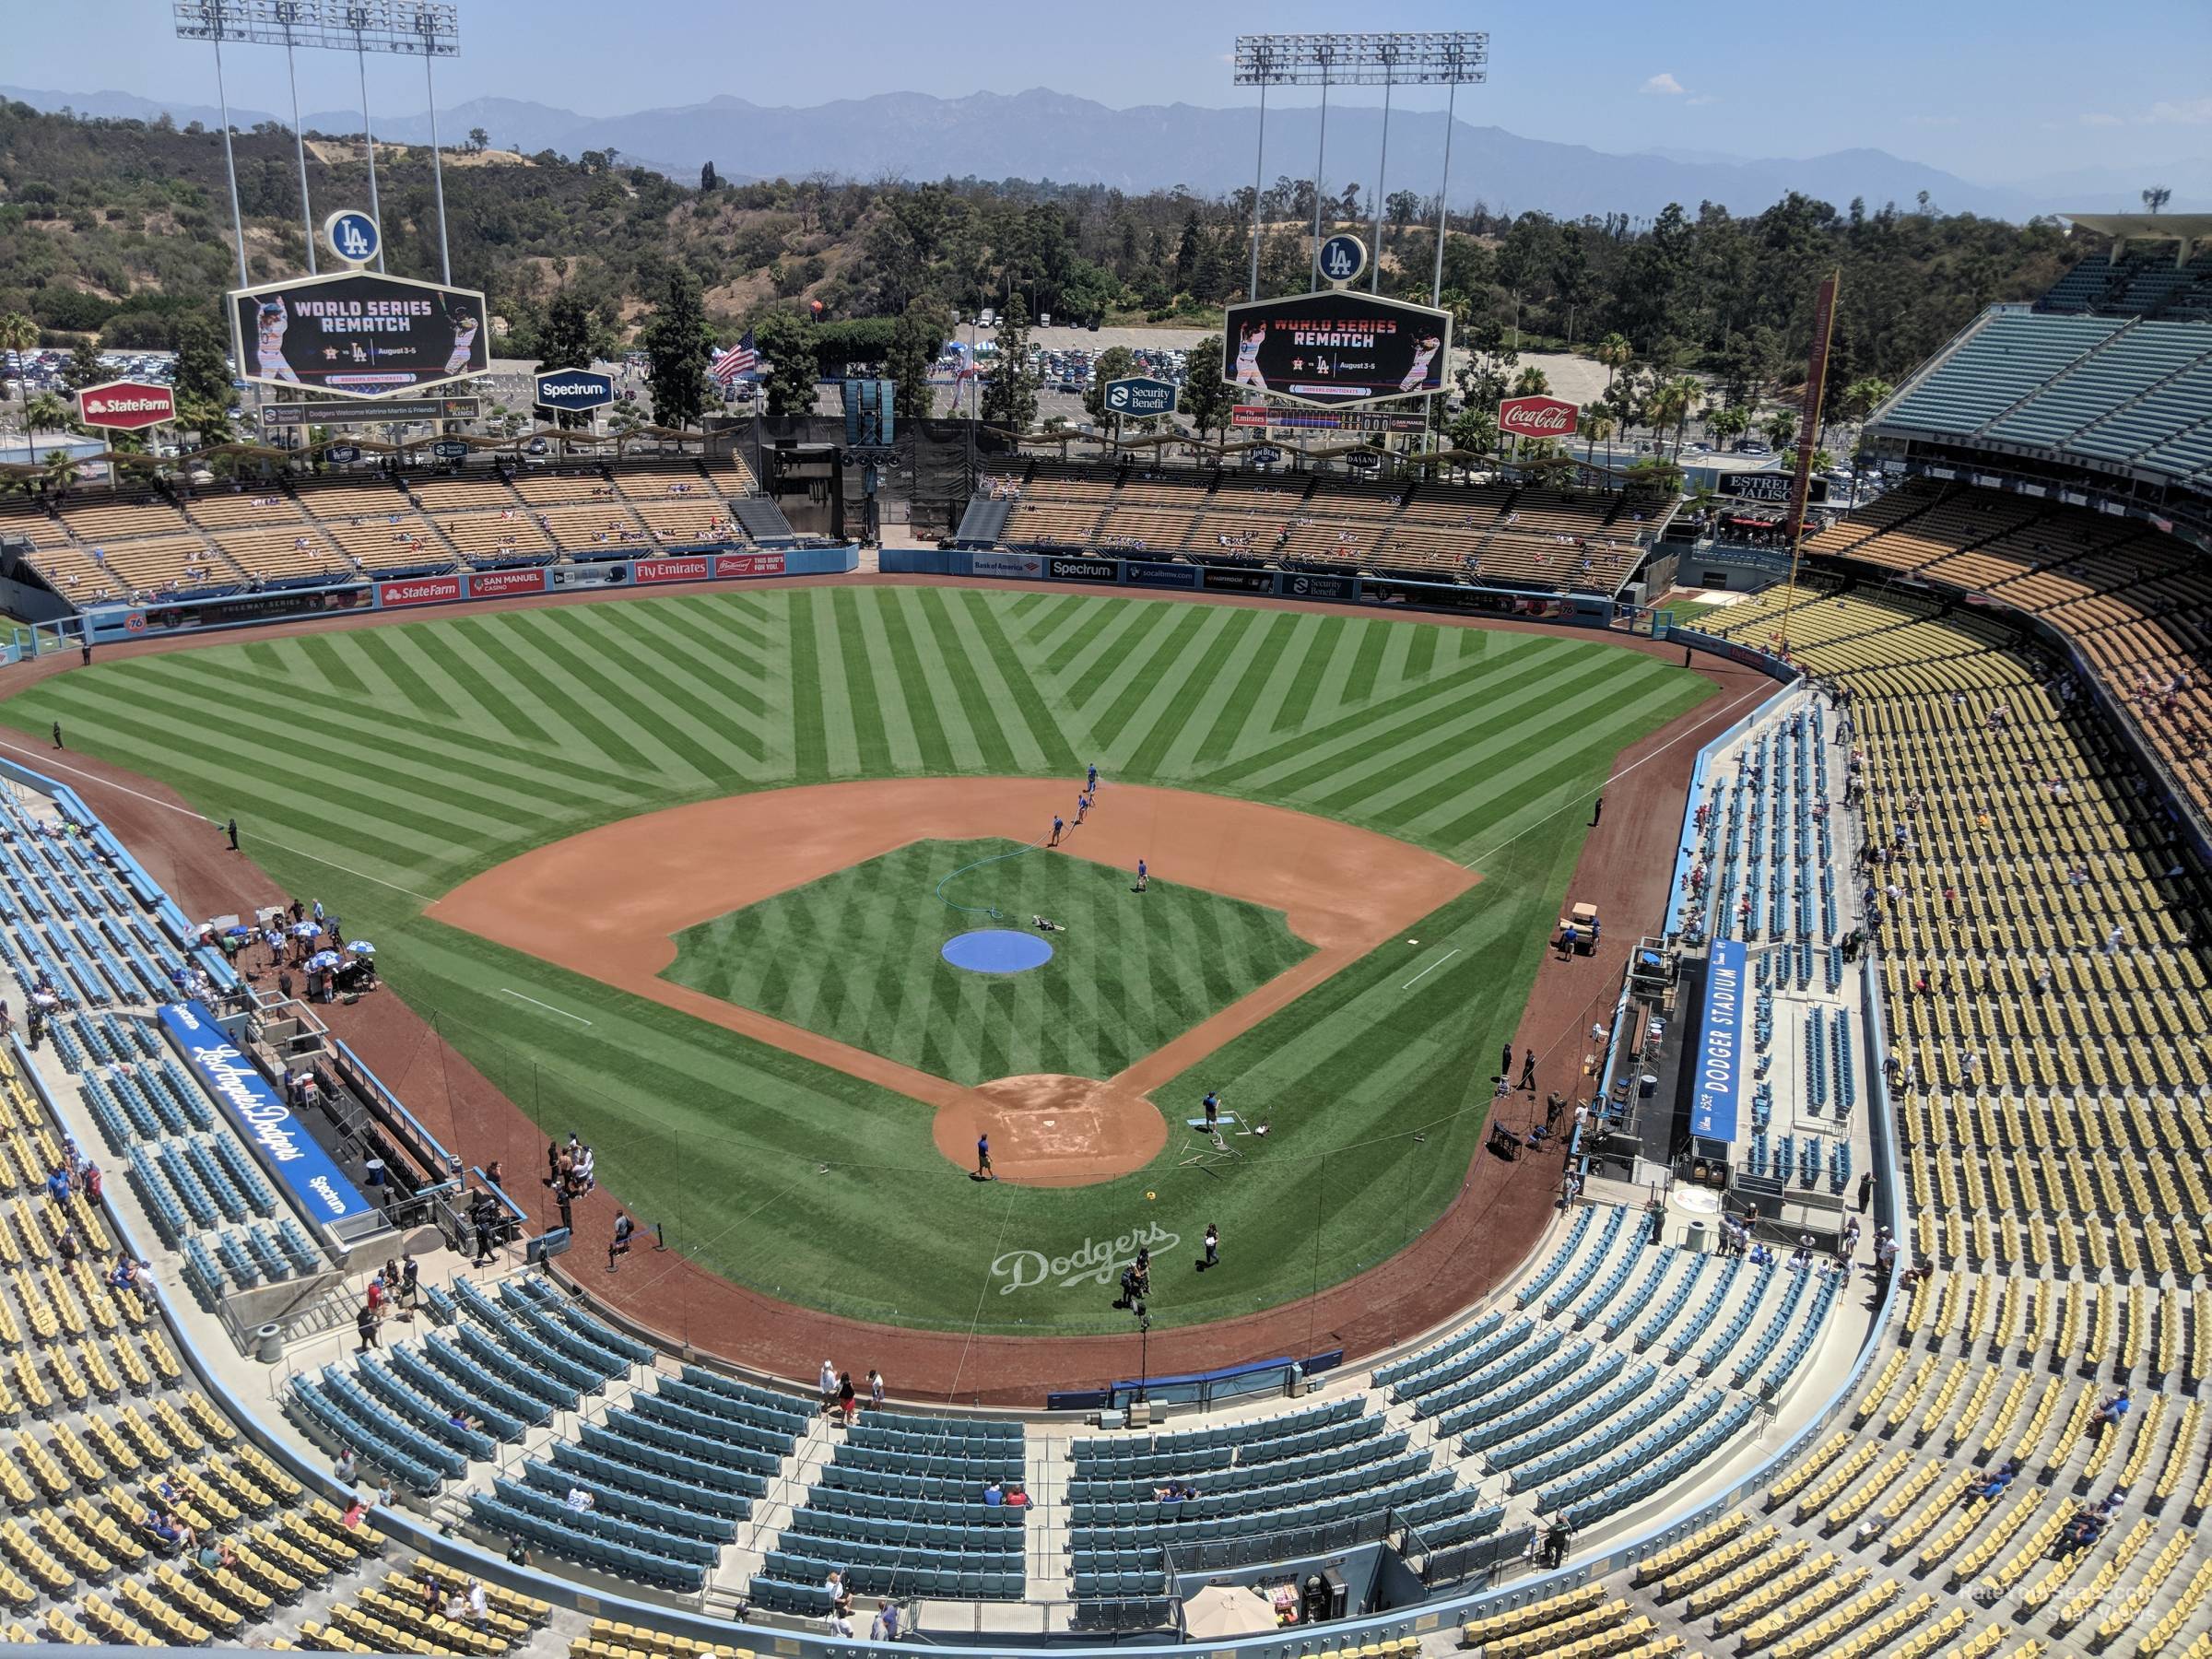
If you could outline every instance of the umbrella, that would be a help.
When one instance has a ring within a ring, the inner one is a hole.
[[[357,940],[349,943],[346,947],[353,953],[364,957],[372,957],[375,953],[375,947],[372,943],[365,940]]]
[[[241,925],[228,928],[225,932],[225,936],[236,938],[243,938],[250,939],[254,936],[253,929]]]
[[[312,938],[318,935],[321,931],[320,924],[304,921],[294,925],[290,930],[294,937],[304,938]]]
[[[306,965],[310,971],[319,971],[338,967],[341,959],[339,954],[334,951],[325,950],[317,953],[310,958]]]
[[[1213,1584],[1186,1596],[1183,1609],[1186,1631],[1191,1638],[1223,1639],[1277,1630],[1277,1618],[1272,1603],[1252,1589]]]

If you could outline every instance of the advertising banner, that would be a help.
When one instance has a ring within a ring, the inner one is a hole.
[[[463,597],[463,578],[458,573],[382,582],[375,585],[375,602],[378,607],[384,608],[452,601]]]
[[[1313,406],[1338,406],[1376,399],[1435,394],[1444,389],[1452,324],[1450,312],[1371,295],[1332,291],[1229,306],[1225,324],[1222,373],[1225,382],[1263,394]]]
[[[784,575],[787,567],[786,555],[779,552],[721,555],[714,560],[714,575],[719,578],[769,577]]]
[[[1756,471],[1752,472],[1720,472],[1715,475],[1714,490],[1721,497],[1739,500],[1786,505],[1790,499],[1794,476],[1779,471]],[[1825,503],[1828,497],[1828,479],[1814,476],[1807,480],[1807,500],[1812,503]]]
[[[1081,558],[1053,558],[1047,560],[1047,573],[1056,580],[1114,583],[1117,580],[1116,561],[1110,558],[1087,559]]]
[[[546,570],[542,567],[523,568],[470,572],[466,580],[467,594],[474,598],[487,598],[543,592],[546,588]]]
[[[1174,563],[1129,560],[1124,566],[1127,582],[1133,584],[1190,588],[1197,585],[1198,570],[1194,566]]]
[[[1497,424],[1501,434],[1541,440],[1559,440],[1573,436],[1578,429],[1579,409],[1577,405],[1562,399],[1533,394],[1505,399],[1498,405]]]
[[[88,427],[121,430],[135,430],[169,422],[175,418],[174,394],[171,387],[154,382],[124,380],[85,388],[76,394],[80,424]]]
[[[1207,566],[1202,571],[1202,585],[1208,590],[1253,593],[1272,593],[1275,589],[1275,573],[1269,571]]]
[[[550,582],[555,588],[576,588],[621,584],[627,580],[629,567],[624,563],[604,563],[565,564],[550,567]]]
[[[1354,598],[1357,593],[1357,578],[1291,573],[1284,576],[1282,591],[1286,595],[1335,600],[1347,600]]]
[[[1364,433],[1414,433],[1426,429],[1426,417],[1418,413],[1395,414],[1368,411],[1274,408],[1262,405],[1237,405],[1232,407],[1232,426],[1239,428],[1273,428],[1286,429],[1349,431]]]
[[[537,406],[562,412],[580,412],[609,405],[615,401],[615,387],[611,375],[596,371],[571,369],[534,374],[534,401]]]
[[[130,613],[124,626],[132,632],[160,632],[221,627],[351,609],[369,602],[367,588],[349,589],[252,594],[192,605],[159,606]]]
[[[1177,388],[1171,382],[1154,378],[1138,376],[1117,379],[1108,382],[1104,390],[1103,405],[1108,413],[1134,417],[1151,417],[1173,414],[1177,404]]]
[[[1747,950],[1744,941],[1726,939],[1714,942],[1702,998],[1690,1125],[1693,1135],[1728,1142],[1736,1136],[1745,1059],[1744,1034],[1750,1012],[1746,972]]]
[[[194,1074],[249,1146],[298,1201],[304,1213],[325,1225],[371,1212],[369,1204],[243,1053],[232,1045],[206,1005],[196,1001],[182,1006],[163,1006],[159,1011],[161,1023]]]
[[[1037,579],[1046,575],[1045,560],[1041,555],[1007,552],[980,551],[970,555],[970,572],[976,576],[1004,576]]]
[[[418,392],[489,371],[486,303],[481,292],[356,270],[233,291],[229,297],[238,373],[253,383],[295,385],[344,396],[372,398],[397,392]]]
[[[634,567],[634,580],[641,584],[672,582],[706,580],[712,572],[712,562],[709,558],[701,557],[672,557],[641,560]]]
[[[444,420],[475,420],[480,417],[481,399],[469,397],[380,400],[372,404],[328,399],[305,402],[265,405],[259,414],[264,427],[287,428],[318,425],[359,426]]]

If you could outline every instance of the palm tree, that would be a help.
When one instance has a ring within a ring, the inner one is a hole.
[[[1550,389],[1547,376],[1539,366],[1530,365],[1522,369],[1512,385],[1512,394],[1517,395],[1539,395],[1548,394]]]
[[[33,320],[20,312],[11,312],[0,316],[0,351],[17,353],[19,370],[25,366],[22,359],[38,343],[40,331]],[[18,399],[29,403],[28,376],[18,379]]]
[[[1593,403],[1582,411],[1580,422],[1585,440],[1585,465],[1594,472],[1594,453],[1596,442],[1609,440],[1617,427],[1613,416],[1602,404]]]
[[[43,392],[28,401],[24,410],[27,431],[64,429],[71,424],[74,413],[68,402],[53,392]]]
[[[1653,428],[1655,438],[1664,439],[1665,429],[1670,425],[1675,428],[1674,455],[1678,460],[1689,415],[1702,391],[1701,384],[1693,377],[1684,375],[1663,380],[1651,390],[1645,405],[1645,419]]]
[[[1843,400],[1844,407],[1855,422],[1863,423],[1875,408],[1887,402],[1895,391],[1890,383],[1877,376],[1867,376],[1851,382],[1845,390]]]
[[[56,448],[47,454],[44,461],[45,483],[50,493],[57,495],[65,493],[76,482],[80,469],[76,458],[67,451]]]
[[[202,445],[231,441],[234,435],[226,406],[218,401],[211,399],[186,399],[180,402],[177,412],[177,423],[180,428],[197,436]]]
[[[1779,451],[1787,447],[1795,436],[1798,423],[1796,412],[1786,409],[1779,409],[1768,416],[1761,428],[1763,433],[1772,446]]]
[[[1616,331],[1604,335],[1594,349],[1593,355],[1599,363],[1607,368],[1606,397],[1611,398],[1615,380],[1620,370],[1626,367],[1633,359],[1633,349],[1628,338]]]
[[[1836,465],[1836,458],[1832,452],[1823,447],[1815,449],[1811,457],[1811,470],[1816,474],[1823,474],[1833,470]]]
[[[1731,443],[1744,436],[1751,429],[1752,421],[1749,412],[1739,405],[1721,408],[1712,416],[1708,422],[1709,434],[1724,443]]]

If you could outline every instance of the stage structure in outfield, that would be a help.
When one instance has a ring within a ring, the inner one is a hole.
[[[453,0],[173,0],[176,37],[208,41],[214,46],[241,288],[250,285],[222,70],[221,49],[224,41],[284,47],[288,76],[295,47],[350,51],[357,56],[368,172],[370,218],[380,218],[372,127],[367,92],[366,56],[370,53],[422,56],[425,66],[434,190],[439,225],[441,280],[451,283],[441,161],[438,146],[432,59],[458,56],[458,13]],[[315,240],[295,83],[292,94],[294,132],[310,276],[317,273]],[[379,273],[385,269],[381,249],[375,261]]]
[[[1412,31],[1385,33],[1272,34],[1238,36],[1233,61],[1235,84],[1259,87],[1260,99],[1249,299],[1257,300],[1267,87],[1272,85],[1319,86],[1321,92],[1319,147],[1314,178],[1315,206],[1312,281],[1319,288],[1324,170],[1328,92],[1332,85],[1383,87],[1383,120],[1375,190],[1374,245],[1378,257],[1370,273],[1371,292],[1378,292],[1391,92],[1395,85],[1445,85],[1448,94],[1432,305],[1441,300],[1441,251],[1446,222],[1452,134],[1457,87],[1487,82],[1488,35],[1483,31]]]

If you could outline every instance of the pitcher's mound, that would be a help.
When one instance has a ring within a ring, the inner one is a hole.
[[[1074,1186],[1108,1181],[1144,1168],[1165,1145],[1169,1127],[1158,1109],[1142,1095],[1105,1081],[1046,1073],[1003,1078],[976,1087],[937,1111],[933,1121],[934,1144],[947,1159],[972,1174],[978,1136],[988,1132],[994,1171],[1003,1180],[1041,1186]]]

